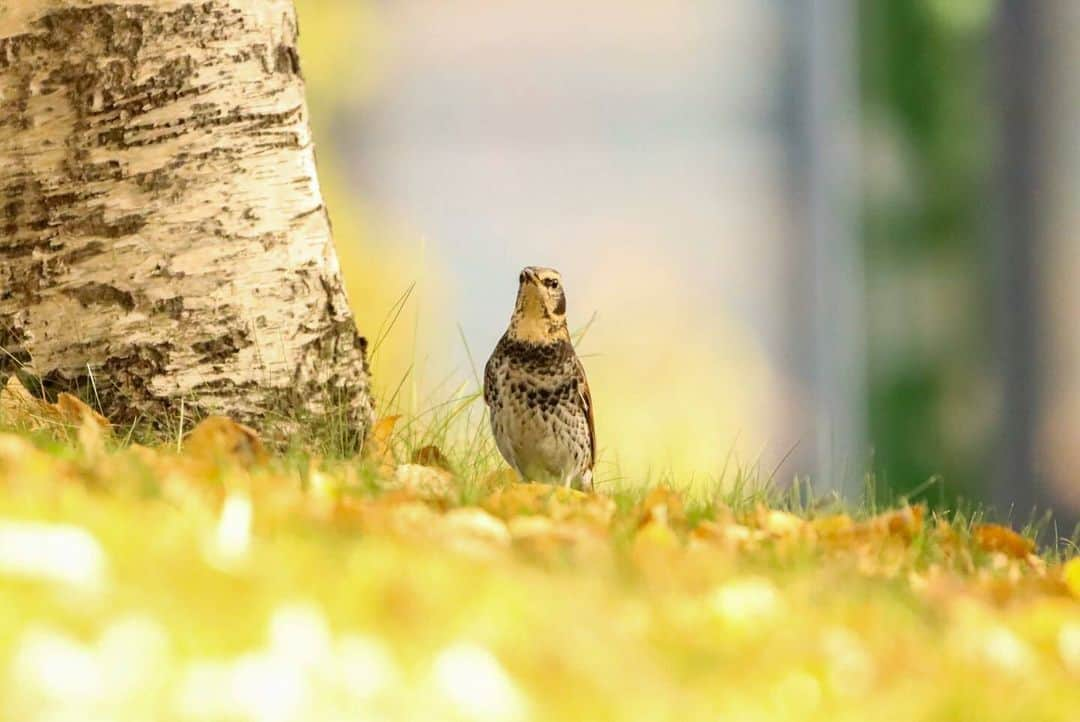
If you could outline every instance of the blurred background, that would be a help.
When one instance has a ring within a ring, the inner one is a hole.
[[[1080,66],[1080,4],[963,0],[784,2],[752,0],[642,2],[298,0],[303,61],[324,188],[349,289],[363,332],[375,341],[375,373],[382,405],[416,413],[477,388],[476,374],[506,326],[522,265],[559,267],[596,401],[601,479],[713,483],[738,465],[784,481],[810,476],[817,487],[858,495],[870,473],[880,497],[905,495],[952,507],[962,499],[986,501],[1023,522],[1036,504],[1066,521],[1080,516],[1080,96],[1075,76]]]

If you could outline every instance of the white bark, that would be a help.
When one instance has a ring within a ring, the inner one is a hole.
[[[273,414],[322,413],[343,400],[359,433],[367,427],[371,415],[364,341],[357,333],[346,301],[318,183],[296,48],[297,26],[291,0],[142,0],[0,0],[0,346],[10,354],[0,359],[0,370],[11,370],[14,357],[53,386],[86,386],[90,368],[105,412],[116,422],[175,413],[181,398],[198,409],[258,422]]]

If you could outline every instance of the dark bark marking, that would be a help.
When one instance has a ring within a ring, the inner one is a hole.
[[[153,305],[151,309],[153,314],[166,316],[175,320],[180,320],[183,314],[184,304],[182,297],[170,297],[172,298],[157,300]]]
[[[74,265],[94,256],[99,255],[105,251],[104,245],[98,241],[92,241],[78,248],[69,251],[59,256],[57,260],[61,263],[66,266]]]
[[[319,212],[325,207],[321,204],[310,210],[302,212],[293,216],[292,220],[296,221],[314,214]]]
[[[93,305],[117,305],[129,312],[135,308],[135,299],[131,293],[107,284],[97,283],[89,283],[76,287],[63,290],[64,295],[74,298],[85,307],[89,307]]]
[[[102,405],[101,412],[116,423],[132,423],[137,417],[163,427],[165,420],[178,413],[178,399],[157,396],[152,390],[153,380],[166,373],[172,350],[170,343],[139,346],[133,353],[121,356],[111,356],[102,365],[94,367],[94,382],[82,365],[77,372],[54,369],[40,378],[47,397],[54,401],[57,392],[91,388],[91,383],[96,383]],[[88,358],[93,349],[87,349]]]
[[[21,364],[29,363],[31,356],[24,346],[29,339],[25,331],[17,321],[15,315],[0,315],[0,371],[9,372]]]
[[[111,222],[104,220],[104,209],[98,209],[95,213],[76,224],[73,229],[86,236],[98,236],[113,239],[136,234],[147,225],[147,220],[145,216],[137,214],[131,214],[118,218]]]
[[[232,357],[241,349],[251,345],[250,333],[244,328],[236,328],[228,333],[206,341],[198,342],[192,345],[193,350],[200,355],[200,362],[205,363],[211,362],[217,359]]]
[[[275,71],[281,73],[287,73],[295,75],[301,75],[300,61],[296,46],[281,44],[277,46],[275,64]]]

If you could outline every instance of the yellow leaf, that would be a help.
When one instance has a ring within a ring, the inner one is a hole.
[[[859,525],[859,530],[863,534],[898,537],[906,541],[913,539],[922,530],[924,510],[922,506],[906,507],[877,516]]]
[[[60,393],[57,402],[54,406],[58,415],[63,421],[73,424],[81,424],[85,421],[96,424],[102,429],[108,429],[112,426],[107,419],[80,399],[68,393]]]
[[[727,548],[733,549],[750,546],[763,540],[768,535],[764,531],[757,529],[752,529],[746,526],[732,522],[720,522],[707,520],[697,523],[692,532],[692,538],[706,542],[718,543]]]
[[[77,432],[77,437],[79,444],[86,453],[89,458],[97,459],[101,457],[105,450],[105,433],[101,425],[92,416],[84,416],[79,424]]]
[[[364,521],[366,527],[375,528],[383,526],[395,534],[408,539],[417,540],[431,536],[438,526],[440,519],[437,510],[421,502],[406,502],[398,504],[389,505],[384,509],[370,510]],[[385,519],[379,518],[384,515]]]
[[[812,522],[812,526],[818,535],[824,539],[835,541],[850,539],[853,535],[855,530],[855,524],[851,517],[846,514],[838,514],[830,516],[816,519]]]
[[[976,544],[985,551],[1003,553],[1011,557],[1019,559],[1025,558],[1035,550],[1035,543],[1007,527],[994,524],[983,524],[975,527],[973,534]]]
[[[516,472],[506,466],[496,471],[490,473],[483,478],[480,483],[481,488],[489,490],[501,489],[521,482]]]
[[[777,536],[792,536],[799,533],[807,526],[807,522],[801,518],[791,513],[778,510],[767,510],[759,508],[757,526],[772,535]]]
[[[457,489],[452,474],[441,468],[412,464],[403,464],[395,470],[390,488],[403,490],[411,495],[424,500],[433,500],[446,499],[455,493]]]
[[[485,541],[502,546],[509,545],[511,537],[507,527],[503,521],[481,509],[473,507],[453,509],[442,518],[442,532],[452,537],[468,537]]]
[[[583,561],[591,559],[597,561],[603,558],[609,550],[605,531],[585,523],[573,521],[554,521],[546,517],[536,515],[515,517],[506,522],[516,550],[538,560],[565,561],[568,557]]]
[[[109,421],[77,397],[67,393],[61,393],[54,407],[61,420],[77,426],[77,436],[80,446],[92,457],[100,457],[105,448],[105,437],[111,428]]]
[[[8,379],[6,384],[0,392],[0,417],[8,423],[24,426],[30,429],[39,429],[48,425],[48,420],[52,415],[48,404],[34,397],[23,385],[15,375],[11,375]]]
[[[681,526],[686,522],[684,504],[682,498],[671,487],[662,486],[652,489],[640,505],[637,514],[639,527],[655,522],[665,525],[674,526]]]
[[[375,462],[381,474],[388,477],[394,473],[396,463],[392,447],[391,438],[395,427],[401,416],[396,414],[379,419],[372,429],[364,445],[363,457]]]
[[[646,545],[655,548],[675,548],[681,545],[679,538],[668,525],[656,520],[648,523],[641,527],[637,533],[634,540],[635,547],[641,545]]]
[[[1063,566],[1063,578],[1066,585],[1071,592],[1076,598],[1080,599],[1080,555],[1072,559]]]
[[[313,459],[309,464],[307,489],[311,497],[321,502],[329,502],[336,501],[343,489],[340,480],[322,471]]]
[[[449,472],[453,472],[449,461],[437,446],[433,445],[425,446],[418,450],[412,455],[411,462],[414,464],[442,469]]]
[[[0,433],[0,479],[2,479],[6,472],[13,472],[23,466],[27,466],[32,463],[44,470],[48,469],[50,465],[49,457],[40,451],[29,441],[21,436],[10,433]]]
[[[506,520],[521,515],[538,514],[547,516],[557,521],[573,519],[604,527],[610,523],[615,510],[614,501],[602,495],[590,494],[567,488],[535,483],[515,483],[498,489],[483,501],[482,506],[491,513]]]
[[[265,462],[267,458],[267,453],[256,431],[249,427],[222,416],[211,416],[199,423],[187,436],[184,443],[184,451],[192,456],[215,462],[231,461],[246,467]]]
[[[631,557],[636,564],[644,568],[666,573],[671,569],[671,562],[675,554],[679,553],[682,548],[682,541],[671,527],[658,517],[639,527],[632,541]]]
[[[77,428],[79,441],[83,448],[95,455],[103,450],[103,431],[112,428],[107,419],[77,397],[65,392],[59,394],[56,404],[50,404],[33,396],[13,374],[0,392],[0,417],[33,430],[60,425]]]

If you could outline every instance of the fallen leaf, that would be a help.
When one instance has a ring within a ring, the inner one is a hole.
[[[421,502],[405,502],[391,505],[386,504],[371,508],[364,518],[365,526],[378,528],[384,526],[397,536],[413,540],[423,539],[431,536],[439,523],[439,516],[437,510]],[[385,513],[385,519],[381,518],[379,508]]]
[[[447,499],[458,491],[453,475],[448,471],[440,468],[416,464],[403,464],[394,471],[392,483],[388,484],[387,488],[406,491],[412,496],[427,500],[438,499]]]
[[[569,553],[575,561],[590,558],[597,559],[604,553],[606,537],[603,531],[582,522],[568,521],[557,522],[543,516],[532,515],[515,517],[507,521],[507,526],[517,550],[541,559],[566,559]]]
[[[90,455],[99,456],[104,450],[104,437],[111,426],[108,420],[76,396],[65,392],[60,393],[54,405],[35,397],[26,389],[16,376],[12,375],[0,393],[0,417],[33,430],[56,426],[76,427],[80,444]]]
[[[379,419],[373,427],[364,445],[363,457],[376,463],[379,473],[387,477],[392,475],[396,467],[396,462],[392,446],[391,440],[394,429],[401,416],[396,414]]]
[[[246,467],[265,462],[267,458],[267,453],[256,431],[249,427],[222,416],[210,416],[199,423],[187,436],[184,441],[184,450],[188,455],[217,463],[230,461]]]
[[[672,548],[680,546],[679,538],[671,528],[671,527],[658,521],[652,521],[640,528],[635,537],[635,545],[640,544],[645,544],[656,547],[668,548]]]
[[[635,563],[645,568],[660,569],[666,569],[670,561],[671,555],[678,551],[682,548],[682,542],[674,530],[666,523],[657,517],[639,527],[632,541],[631,556]]]
[[[1062,575],[1065,584],[1072,594],[1078,599],[1080,599],[1080,556],[1073,558],[1064,565]]]
[[[876,516],[857,526],[857,532],[864,536],[891,536],[898,537],[906,541],[910,541],[922,530],[924,511],[922,506],[909,506]]]
[[[488,474],[480,481],[481,488],[489,490],[495,490],[521,483],[520,477],[510,468],[505,467]]]
[[[979,547],[988,552],[1000,552],[1017,559],[1024,559],[1035,550],[1035,545],[1033,541],[1022,536],[1010,528],[994,524],[984,524],[974,527],[973,534],[974,540]]]
[[[767,537],[766,532],[739,524],[731,522],[722,522],[705,520],[698,523],[691,532],[692,539],[714,543],[718,543],[729,549],[744,548],[761,541]]]
[[[449,472],[453,472],[449,461],[438,447],[434,445],[429,445],[417,450],[413,455],[411,461],[414,464],[442,469]]]
[[[815,519],[811,524],[814,530],[820,538],[834,542],[850,540],[854,536],[856,525],[852,518],[845,513]]]
[[[105,437],[111,430],[111,425],[106,418],[77,397],[67,393],[61,393],[54,407],[61,420],[77,427],[77,437],[79,444],[89,457],[97,459],[105,452]]]
[[[318,503],[334,503],[340,497],[343,487],[341,480],[322,471],[314,459],[309,462],[307,482],[308,495]]]
[[[760,505],[756,511],[756,526],[760,529],[775,537],[788,536],[793,536],[800,533],[809,526],[805,520],[789,512],[768,509]]]
[[[677,492],[666,486],[653,488],[639,506],[637,515],[639,528],[655,522],[670,526],[682,527],[686,521],[684,502]]]
[[[589,494],[569,488],[536,483],[515,483],[496,490],[482,502],[483,508],[504,520],[523,515],[545,515],[556,521],[577,520],[606,528],[614,515],[616,503],[608,497],[596,494]]]
[[[500,546],[508,546],[511,540],[511,536],[506,524],[501,520],[480,508],[472,507],[453,509],[442,518],[441,532],[452,538],[467,537],[488,542]]]
[[[61,419],[72,424],[81,424],[85,421],[94,423],[103,429],[110,429],[111,425],[108,419],[93,409],[80,399],[66,392],[61,392],[58,397],[57,403],[53,406]]]
[[[46,427],[53,414],[48,403],[34,397],[23,385],[15,375],[11,375],[0,393],[0,415],[7,423],[19,425],[34,430]]]
[[[49,469],[49,457],[38,449],[27,439],[12,433],[0,433],[0,479],[9,472],[14,472],[24,466],[34,465],[42,469]],[[18,474],[12,473],[13,478]]]

